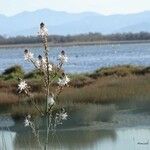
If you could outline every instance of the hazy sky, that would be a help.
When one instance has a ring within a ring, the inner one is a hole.
[[[47,8],[55,10],[71,12],[75,12],[92,11],[97,12],[103,14],[114,14],[119,13],[123,14],[139,12],[147,10],[150,10],[150,0],[0,0],[0,14],[11,15],[13,15],[23,11],[33,11],[38,9]]]

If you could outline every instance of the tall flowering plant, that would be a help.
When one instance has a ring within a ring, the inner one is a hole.
[[[64,108],[62,108],[58,111],[56,113],[52,113],[54,112],[54,106],[58,104],[57,102],[57,98],[62,91],[65,86],[67,86],[70,80],[62,68],[64,63],[68,62],[68,57],[66,56],[65,51],[62,50],[59,56],[58,57],[58,64],[56,64],[56,65],[49,60],[49,52],[47,38],[48,40],[48,31],[44,23],[40,23],[40,29],[38,33],[40,37],[43,44],[44,49],[43,51],[43,55],[39,55],[36,59],[33,54],[30,50],[26,49],[24,51],[24,57],[25,61],[31,62],[38,71],[41,72],[42,76],[43,86],[44,84],[45,101],[44,110],[39,108],[37,104],[36,104],[34,100],[34,96],[30,91],[30,87],[27,82],[27,81],[20,79],[20,83],[18,85],[18,93],[23,93],[30,98],[31,101],[33,105],[41,115],[45,117],[46,123],[45,121],[46,127],[45,132],[46,130],[45,139],[44,150],[48,149],[47,148],[49,133],[54,130],[56,129],[57,125],[62,124],[62,121],[67,119],[68,115]],[[35,125],[30,114],[29,113],[26,117],[24,122],[25,126],[29,126],[32,130],[33,133],[37,139],[40,146],[41,146],[40,142],[39,133],[36,129]],[[54,82],[57,83],[57,87],[54,91],[50,91],[51,86]],[[43,149],[42,146],[41,149]]]

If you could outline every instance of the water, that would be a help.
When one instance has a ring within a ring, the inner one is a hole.
[[[80,46],[60,47],[56,47],[50,48],[50,58],[55,62],[57,61],[57,57],[61,50],[65,50],[69,58],[69,62],[65,65],[65,68],[67,72],[73,72],[77,73],[82,72],[87,72],[92,71],[98,68],[111,66],[118,65],[129,64],[134,65],[149,66],[150,64],[150,43],[143,43],[141,44],[122,44],[108,45],[110,44],[104,45]],[[7,68],[11,66],[16,64],[20,64],[27,71],[33,70],[33,66],[29,63],[25,63],[23,56],[23,52],[25,48],[28,48],[28,45],[25,46],[20,48],[11,47],[9,48],[0,48],[0,72],[2,72]],[[33,47],[31,46],[30,50],[34,53],[36,57],[40,54],[42,54],[42,48],[40,47]]]
[[[72,111],[68,110],[69,117],[67,121],[65,121],[63,125],[59,127],[56,133],[50,136],[49,147],[50,150],[150,150],[150,109],[145,107],[150,106],[149,104],[147,104],[141,108],[141,104],[138,105],[138,108],[129,104],[125,107],[124,103],[121,107],[114,104],[112,105],[86,105],[74,107]],[[101,67],[112,66],[120,64],[130,64],[135,65],[150,66],[150,44],[146,44],[132,44],[110,45],[77,46],[65,47],[53,47],[50,52],[50,56],[53,61],[57,61],[57,56],[62,49],[64,49],[69,57],[69,62],[65,65],[65,69],[69,72],[83,72],[92,71],[96,69]],[[38,149],[37,144],[34,138],[30,129],[24,127],[23,120],[15,121],[11,117],[1,116],[0,119],[0,150],[33,150]],[[34,68],[31,64],[24,62],[23,57],[23,53],[25,46],[21,48],[0,48],[0,72],[9,67],[16,64],[21,64],[26,71],[30,71]],[[31,47],[31,51],[35,53],[35,56],[38,56],[43,50],[39,47]],[[43,125],[40,128],[40,135],[42,143],[44,143],[43,138]],[[42,121],[39,119],[40,123]]]
[[[82,105],[74,107],[74,109],[68,109],[69,116],[68,120],[64,122],[64,124],[60,127],[58,129],[55,133],[49,136],[49,145],[48,143],[49,150],[121,150],[150,150],[150,121],[149,110],[144,109],[144,107],[140,108],[136,107],[131,104],[129,109],[126,109],[127,106],[123,108],[115,104],[111,105],[100,105],[88,104],[86,105]],[[33,150],[38,149],[37,144],[30,130],[27,126],[26,129],[23,124],[23,120],[15,121],[12,118],[3,116],[4,117],[0,117],[0,148],[10,150]],[[42,126],[40,126],[40,133],[41,143],[44,144],[44,135]],[[42,119],[38,119],[38,123],[43,122]]]
[[[134,129],[130,128],[132,129],[128,129],[108,130],[88,131],[68,131],[57,133],[56,134],[51,143],[49,143],[49,150],[121,150],[149,150],[150,148],[149,142],[148,139],[150,139],[150,129],[140,129],[142,128],[136,129]],[[32,138],[31,137],[27,137],[25,138],[29,140],[25,142],[23,135],[19,135],[15,133],[12,133],[12,140],[7,136],[11,133],[5,132],[3,132],[4,139],[8,139],[5,141],[7,141],[6,146],[7,150],[21,150],[38,149],[35,142],[31,143]],[[138,145],[139,141],[144,143],[143,144],[139,144]]]

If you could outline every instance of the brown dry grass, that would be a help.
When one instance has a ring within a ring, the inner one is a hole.
[[[98,78],[93,84],[86,86],[82,88],[78,88],[74,89],[75,88],[69,88],[67,89],[60,95],[59,100],[64,102],[69,101],[76,103],[80,103],[78,102],[85,103],[108,103],[124,101],[137,100],[143,99],[142,100],[150,98],[150,75],[146,75],[144,76],[137,76],[117,77],[117,78],[110,76],[112,77],[108,77]]]
[[[140,101],[149,100],[150,98],[150,69],[148,68],[135,67],[127,66],[122,66],[110,68],[105,68],[95,71],[94,73],[90,74],[71,75],[72,80],[70,84],[70,87],[65,88],[63,92],[61,94],[58,99],[59,102],[63,104],[82,103],[111,103],[125,101],[131,101],[142,100]],[[23,104],[25,99],[26,100],[28,99],[23,96],[18,96],[17,91],[16,93],[17,85],[18,81],[14,80],[6,80],[0,79],[0,105],[15,104],[20,103],[22,100]],[[39,103],[44,100],[43,90],[41,86],[41,81],[33,78],[34,79],[27,79],[28,82],[31,86],[31,90],[34,94],[37,101],[37,103]],[[17,109],[16,106],[13,110]]]
[[[71,84],[72,86],[65,88],[64,90],[59,97],[58,101],[65,103],[73,102],[74,103],[80,103],[78,102],[85,103],[106,103],[120,101],[126,101],[134,99],[141,99],[150,98],[150,76],[148,73],[147,75],[137,76],[133,75],[124,77],[116,77],[112,76],[104,77],[99,78],[83,86],[83,82],[81,88],[79,85],[81,85],[82,84],[75,83],[75,85]],[[19,101],[19,97],[16,92],[17,84],[15,83],[8,83],[7,81],[4,81],[0,82],[0,104],[6,104],[10,103],[11,104],[15,103]],[[34,92],[35,98],[36,98],[38,102],[43,99],[44,96],[42,92],[42,88],[40,86],[41,84],[37,82],[37,83],[33,84],[32,88],[30,89]],[[31,81],[30,84],[32,85]],[[20,98],[23,99],[23,97]]]
[[[0,81],[0,105],[5,104],[11,104],[16,103],[19,99],[19,98],[16,92],[16,88],[15,87],[17,86],[15,82],[12,81],[8,82],[1,80]]]

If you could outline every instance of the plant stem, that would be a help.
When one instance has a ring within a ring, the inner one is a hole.
[[[48,137],[49,133],[49,121],[48,106],[48,99],[50,94],[49,87],[50,82],[49,73],[49,65],[48,52],[47,39],[46,35],[43,39],[43,42],[45,50],[44,52],[45,54],[46,62],[47,68],[46,66],[47,70],[46,77],[45,77],[47,81],[46,88],[46,105],[45,110],[46,114],[45,112],[46,122],[46,137],[44,150],[47,150],[47,147],[49,139]]]

